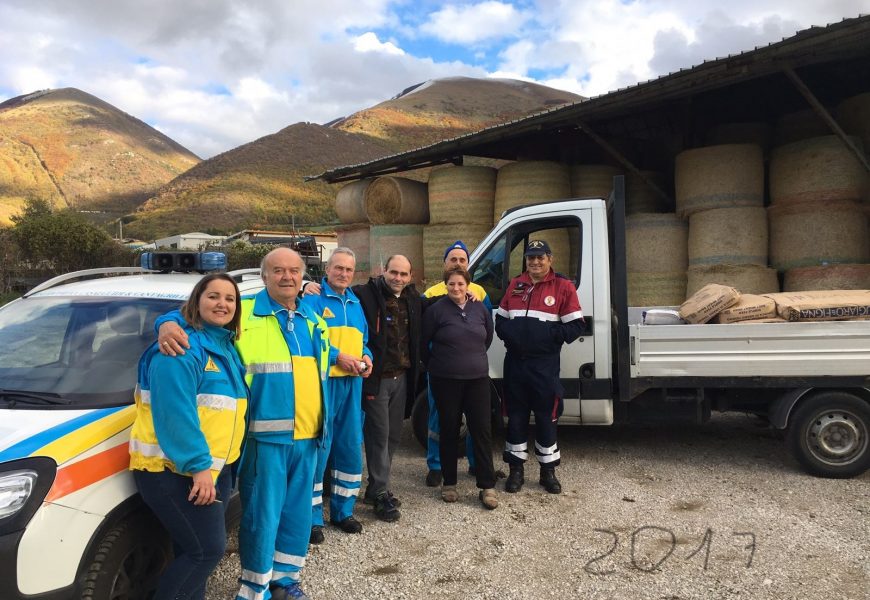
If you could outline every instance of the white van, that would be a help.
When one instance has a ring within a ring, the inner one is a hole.
[[[55,278],[0,309],[0,599],[9,600],[35,597],[46,599],[92,598],[100,600],[148,597],[170,555],[169,537],[140,500],[128,468],[128,440],[135,413],[133,398],[139,356],[154,339],[154,319],[183,303],[202,274],[196,273],[161,272],[132,268],[86,270]],[[258,292],[263,285],[255,270],[235,272],[242,294]]]

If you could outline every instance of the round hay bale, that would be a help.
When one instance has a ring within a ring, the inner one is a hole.
[[[867,213],[860,203],[849,201],[831,202],[805,202],[768,207],[770,239],[770,264],[781,272],[798,267],[837,263],[870,263],[870,244],[867,233]]]
[[[577,198],[591,197],[596,198],[609,198],[613,185],[613,177],[622,174],[622,169],[609,165],[572,165],[570,169],[570,196]]]
[[[471,253],[490,230],[491,226],[487,224],[469,224],[426,225],[423,229],[423,244],[424,270],[427,287],[440,281],[443,271],[443,259],[445,249],[457,240],[463,241]]]
[[[847,134],[850,134],[858,137],[862,140],[865,152],[870,151],[870,92],[866,92],[846,99],[841,102],[837,108],[838,122]]]
[[[771,127],[765,122],[734,122],[722,124],[712,127],[707,136],[707,141],[709,145],[726,144],[754,144],[760,146],[765,154],[769,150],[772,134]]]
[[[677,155],[675,169],[676,213],[685,218],[698,211],[716,208],[743,206],[762,206],[764,194],[764,168],[762,148],[754,144],[727,144],[683,151]]]
[[[628,305],[641,307],[648,306],[678,306],[685,300],[687,279],[685,271],[681,272],[643,273],[627,273],[627,279]]]
[[[673,213],[639,213],[628,216],[626,220],[626,259],[628,272],[656,273],[685,271],[688,265],[687,245],[688,233],[688,224]]]
[[[497,222],[505,210],[519,205],[532,204],[569,198],[571,194],[569,170],[567,166],[552,161],[519,161],[502,166],[498,171],[495,194],[493,222]]]
[[[372,225],[370,232],[370,262],[372,274],[377,275],[382,274],[385,262],[392,255],[405,255],[411,263],[412,269],[412,280],[419,285],[425,277],[423,254],[423,226],[411,224],[398,224],[396,225]]]
[[[827,290],[865,290],[870,289],[870,264],[834,264],[832,265],[794,268],[787,271],[784,276],[783,291],[787,292],[796,291]]]
[[[814,137],[827,135],[831,133],[830,128],[813,109],[807,109],[783,115],[777,119],[774,130],[774,145],[779,146]]]
[[[546,241],[550,247],[553,257],[552,270],[573,279],[577,271],[579,251],[579,234],[577,229],[556,228],[536,231],[528,235],[529,240],[537,239]],[[523,244],[518,244],[511,252],[510,261],[511,275],[518,275],[523,264],[523,256],[525,248]]]
[[[356,258],[355,270],[353,284],[362,283],[366,282],[371,274],[370,251],[370,225],[367,223],[362,223],[343,226],[336,228],[337,238],[337,246],[342,247],[347,247],[354,251]]]
[[[430,175],[428,186],[430,224],[468,223],[492,225],[496,184],[497,170],[487,166],[457,166],[434,170]]]
[[[860,162],[838,136],[831,135],[803,140],[773,149],[770,166],[770,185],[771,203],[779,205],[807,201],[850,200],[865,198],[870,188],[870,177]],[[860,139],[850,136],[858,146],[862,146]]]
[[[674,208],[640,177],[632,172],[628,172],[625,179],[626,197],[626,214],[645,213],[662,213],[671,212]],[[667,191],[669,187],[665,175],[655,171],[640,171],[662,190]]]
[[[762,294],[779,292],[779,283],[776,270],[758,265],[736,265],[718,264],[706,266],[690,266],[687,272],[687,287],[686,294],[687,298],[709,283],[715,283],[736,288],[740,292],[746,294]]]
[[[762,207],[735,207],[709,210],[693,214],[689,219],[688,236],[688,261],[690,266],[721,264],[755,264],[766,267],[768,263],[768,227],[766,210]]]
[[[365,209],[368,221],[374,224],[423,224],[428,222],[429,217],[427,185],[421,182],[399,177],[385,176],[374,180],[365,191]]]
[[[371,179],[365,179],[352,182],[344,186],[337,192],[335,204],[337,215],[341,223],[348,224],[355,224],[367,222],[368,218],[366,214],[365,201],[365,193],[372,181]]]

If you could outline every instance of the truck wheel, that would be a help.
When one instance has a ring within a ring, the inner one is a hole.
[[[793,415],[787,436],[787,442],[792,452],[805,469],[813,475],[832,478],[847,478],[859,475],[870,468],[870,403],[846,392],[824,392],[810,398],[801,404]]]
[[[150,598],[157,586],[158,578],[170,560],[170,540],[160,524],[150,515],[134,514],[108,531],[97,546],[89,567],[83,577],[82,599],[92,600],[136,600]]]
[[[420,445],[426,450],[428,446],[428,425],[429,411],[427,389],[424,388],[416,397],[411,416],[413,435]],[[463,415],[459,436],[457,440],[457,452],[459,457],[464,456],[466,451],[465,444],[465,438],[468,432]]]

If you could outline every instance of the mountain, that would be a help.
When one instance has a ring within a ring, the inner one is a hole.
[[[107,221],[132,211],[165,184],[201,161],[197,156],[157,130],[98,98],[74,88],[39,91],[0,102],[0,225],[9,224],[9,216],[17,212],[28,197],[40,197],[51,201],[52,205],[101,214],[97,220]]]
[[[153,239],[174,233],[190,231],[231,232],[251,227],[289,229],[293,222],[301,224],[323,223],[336,219],[330,198],[334,200],[335,190],[324,182],[303,183],[303,176],[321,172],[327,166],[335,166],[373,159],[391,153],[388,147],[379,140],[310,123],[297,123],[279,131],[204,161],[164,186],[135,213],[126,219],[125,232],[141,239]]]
[[[392,99],[324,125],[299,123],[202,162],[164,186],[126,220],[125,232],[143,240],[193,230],[229,233],[250,227],[286,230],[294,219],[297,225],[323,224],[335,221],[334,198],[338,188],[319,181],[305,183],[302,176],[320,173],[328,168],[363,162],[528,115],[558,105],[582,100],[580,96],[539,85],[514,80],[456,77],[425,82],[407,89]]]

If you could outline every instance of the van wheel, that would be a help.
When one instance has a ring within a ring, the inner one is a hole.
[[[847,392],[824,392],[812,397],[801,404],[792,417],[787,436],[787,443],[795,457],[808,472],[816,476],[832,478],[850,478],[861,474],[870,468],[870,403]]]
[[[134,514],[108,531],[98,545],[83,579],[81,598],[91,600],[136,600],[150,598],[157,586],[159,576],[167,565],[171,555],[169,538],[160,524],[150,515]]]
[[[424,449],[428,449],[428,421],[429,415],[428,392],[425,387],[417,396],[415,400],[411,415],[413,435],[418,442]],[[466,450],[465,443],[465,438],[467,434],[467,427],[463,415],[457,442],[457,455],[461,457],[465,455]]]

